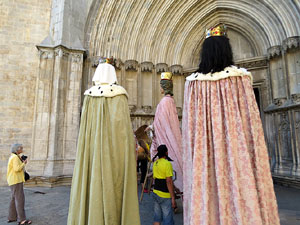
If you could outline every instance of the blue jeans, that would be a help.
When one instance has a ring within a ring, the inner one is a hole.
[[[154,193],[153,192],[154,206],[154,222],[163,222],[163,225],[174,225],[173,214],[172,203],[171,198],[162,198],[157,195]]]

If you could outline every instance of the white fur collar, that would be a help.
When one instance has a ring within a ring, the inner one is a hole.
[[[93,86],[87,90],[85,91],[84,95],[86,95],[98,97],[115,97],[115,96],[124,94],[125,95],[128,97],[128,95],[125,89],[121,86],[114,84],[101,84],[103,85],[99,85]]]
[[[223,71],[219,72],[204,74],[196,72],[187,77],[186,78],[187,81],[193,81],[197,80],[206,81],[216,81],[218,80],[227,78],[231,76],[248,76],[251,78],[251,82],[253,79],[251,73],[249,72],[244,68],[238,68],[235,66],[229,66],[231,67],[226,67]]]

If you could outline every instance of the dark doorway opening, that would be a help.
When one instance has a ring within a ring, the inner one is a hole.
[[[259,111],[261,112],[260,101],[260,92],[259,88],[253,88],[255,96]]]

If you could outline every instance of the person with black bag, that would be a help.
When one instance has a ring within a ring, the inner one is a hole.
[[[18,156],[23,152],[23,146],[20,144],[13,144],[11,148],[11,155],[8,161],[7,172],[7,182],[10,187],[11,191],[11,199],[9,207],[8,223],[18,221],[18,224],[30,224],[33,222],[26,219],[25,210],[24,208],[25,204],[25,197],[24,193],[23,184],[25,181],[25,176],[29,179],[29,175],[25,172],[24,168],[27,163],[27,157],[22,156],[22,157]]]

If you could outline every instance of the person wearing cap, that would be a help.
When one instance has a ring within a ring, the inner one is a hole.
[[[76,158],[74,169],[70,198],[68,221],[68,225],[94,225],[98,224],[117,225],[140,225],[140,221],[137,188],[137,180],[134,136],[133,135],[128,104],[128,98],[126,90],[122,87],[118,85],[115,68],[105,60],[99,63],[96,70],[93,78],[94,86],[85,91],[85,96],[82,111]]]
[[[157,148],[157,152],[153,159],[154,163],[153,164],[153,169],[154,187],[153,191],[154,207],[154,221],[153,225],[159,225],[162,223],[165,225],[174,225],[173,213],[173,209],[177,208],[174,191],[173,180],[172,181],[173,174],[173,170],[171,162],[169,162],[173,160],[168,156],[168,150],[166,145],[161,145]],[[160,158],[155,161],[156,157]]]
[[[173,160],[172,165],[176,175],[174,183],[178,192],[183,192],[183,184],[182,182],[183,178],[182,157],[182,153],[181,140],[182,140],[179,120],[175,102],[173,96],[173,83],[172,78],[173,76],[171,72],[162,72],[161,75],[160,88],[161,92],[164,96],[163,97],[157,106],[154,119],[153,124],[149,126],[146,130],[151,130],[153,134],[151,148],[150,150],[152,158],[157,152],[158,146],[163,144],[167,146],[169,155]]]
[[[184,104],[182,121],[184,176],[184,225],[202,224],[217,225],[223,224],[238,225],[276,225],[280,224],[269,163],[269,159],[263,132],[262,124],[252,85],[252,74],[245,69],[233,66],[233,56],[230,42],[226,35],[227,31],[226,26],[219,25],[208,30],[202,48],[199,67],[198,71],[192,74],[186,78],[184,94]]]

